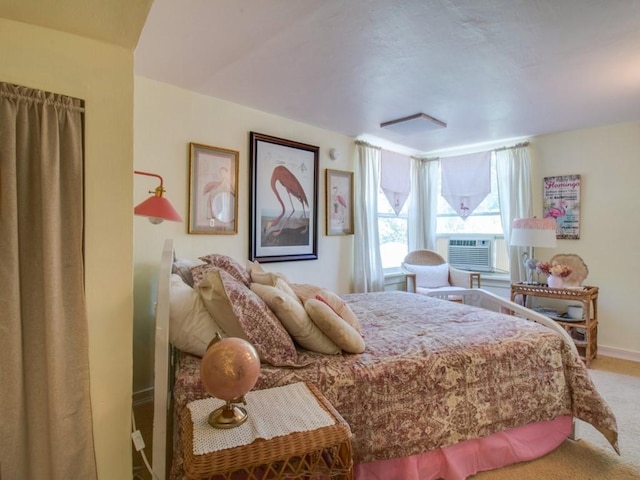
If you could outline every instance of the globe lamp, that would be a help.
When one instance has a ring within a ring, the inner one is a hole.
[[[233,337],[223,338],[217,333],[209,345],[201,361],[200,370],[200,377],[206,391],[213,396],[227,402],[223,406],[213,411],[208,418],[208,422],[212,427],[226,429],[238,426],[245,422],[248,417],[246,409],[234,404],[241,403],[246,404],[245,396],[256,384],[260,371],[260,360],[256,350],[250,343],[245,340]]]

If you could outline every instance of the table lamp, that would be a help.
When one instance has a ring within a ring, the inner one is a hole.
[[[556,248],[556,231],[557,225],[555,219],[551,218],[524,218],[514,219],[512,223],[510,245],[515,246],[529,247],[530,251],[522,253],[523,263],[527,269],[527,279],[525,284],[538,284],[532,280],[534,271],[538,263],[534,256],[534,247],[551,248]]]

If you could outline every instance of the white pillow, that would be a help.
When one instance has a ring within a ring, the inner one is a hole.
[[[420,265],[404,264],[404,268],[408,271],[416,274],[416,286],[426,288],[436,288],[450,286],[449,281],[449,263],[442,263],[444,264],[430,266],[424,265]]]
[[[208,345],[218,331],[222,337],[226,336],[210,315],[198,293],[183,281],[179,274],[171,274],[171,286],[169,338],[171,343],[180,350],[202,357]]]

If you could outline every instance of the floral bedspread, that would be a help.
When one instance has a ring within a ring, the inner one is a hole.
[[[300,350],[299,357],[312,363],[300,368],[286,368],[263,365],[256,389],[261,389],[302,381],[316,385],[350,425],[353,433],[354,461],[361,462],[412,455],[538,421],[550,420],[562,415],[570,414],[592,424],[602,432],[617,451],[617,426],[612,411],[596,390],[584,365],[559,335],[545,327],[523,319],[452,302],[403,292],[343,295],[361,322],[366,348],[363,354],[324,355]],[[199,381],[199,358],[184,355],[177,377],[174,395],[177,412],[192,400],[207,396]],[[174,474],[181,469],[181,453],[174,456]]]

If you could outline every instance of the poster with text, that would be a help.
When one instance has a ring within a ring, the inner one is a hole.
[[[545,177],[543,187],[543,214],[545,218],[554,218],[557,223],[556,237],[559,239],[580,239],[580,200],[581,180],[580,175],[565,175],[561,176]]]

